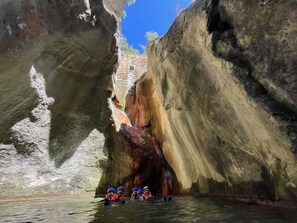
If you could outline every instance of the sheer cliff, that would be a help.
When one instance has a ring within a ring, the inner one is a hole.
[[[196,1],[187,9],[180,14],[165,36],[151,43],[148,47],[148,72],[129,92],[126,99],[126,112],[133,125],[145,129],[160,141],[163,153],[168,163],[175,172],[181,192],[222,193],[220,194],[247,195],[262,199],[295,199],[297,179],[296,148],[297,144],[296,99],[296,37],[297,31],[295,10],[297,6],[295,1],[274,1],[254,0],[232,1],[206,0],[208,1]]]
[[[112,132],[111,112],[108,106],[107,99],[112,93],[112,75],[115,70],[118,59],[117,52],[117,38],[119,30],[119,19],[126,1],[102,0],[104,1],[82,0],[63,1],[59,0],[33,0],[17,1],[5,0],[0,3],[0,143],[0,196],[21,196],[36,195],[93,193],[100,181],[105,179],[103,168],[109,168],[105,163],[113,153],[113,149],[106,148],[115,145],[113,137],[117,137]]]
[[[180,13],[166,34],[148,45],[147,51],[148,63],[147,72],[141,76],[144,70],[136,68],[143,61],[130,57],[126,59],[125,66],[118,63],[119,19],[127,0],[73,0],[69,1],[53,0],[27,0],[21,1],[3,0],[0,4],[0,197],[94,193],[96,187],[98,194],[103,193],[107,187],[122,184],[127,187],[149,184],[154,192],[160,192],[164,194],[196,192],[211,194],[247,195],[254,198],[276,200],[296,200],[297,171],[296,154],[297,149],[296,46],[297,25],[296,14],[297,5],[295,0],[195,0],[187,10]],[[121,81],[115,86],[121,104],[126,102],[125,115],[114,97],[108,102],[113,90],[112,79]],[[117,113],[120,123],[124,123],[117,133],[113,125],[112,112]],[[125,101],[124,96],[133,79],[141,77],[128,92]],[[131,77],[122,77],[121,69]],[[118,68],[118,74],[112,78]],[[131,66],[131,61],[138,65]]]

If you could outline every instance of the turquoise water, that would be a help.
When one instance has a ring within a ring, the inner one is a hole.
[[[151,222],[155,223],[162,222],[262,222],[267,222],[271,223],[282,222],[297,222],[297,210],[271,208],[262,206],[255,206],[244,204],[233,203],[221,201],[216,201],[205,198],[179,197],[173,201],[161,203],[139,202],[128,202],[124,205],[116,206],[109,206],[105,207],[102,203],[95,199],[76,199],[57,201],[44,201],[16,202],[0,204],[0,222],[75,222],[102,222],[106,223],[121,222]]]

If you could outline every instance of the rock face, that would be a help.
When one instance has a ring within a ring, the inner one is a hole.
[[[68,1],[54,0],[28,0],[22,1],[2,0],[0,6],[0,197],[16,196],[93,193],[97,186],[97,194],[104,193],[107,186],[123,184],[127,186],[158,183],[152,185],[153,190],[164,193],[197,191],[203,193],[217,193],[255,196],[262,199],[296,199],[297,172],[296,153],[297,144],[296,59],[296,2],[292,0],[223,0],[207,0],[195,1],[190,8],[180,14],[166,35],[149,46],[147,51],[149,61],[148,72],[129,90],[126,100],[126,117],[112,100],[113,109],[118,112],[119,121],[124,120],[120,133],[116,133],[111,121],[111,113],[107,101],[112,91],[112,75],[116,69],[118,60],[117,49],[118,23],[126,0],[72,0]]]
[[[181,13],[165,36],[149,45],[147,52],[149,61],[147,74],[134,85],[127,97],[126,111],[131,120],[132,125],[145,129],[160,141],[165,158],[174,171],[180,186],[180,192],[195,191],[203,193],[217,193],[255,196],[262,199],[296,199],[297,174],[296,151],[297,142],[296,101],[296,58],[296,37],[297,32],[296,17],[296,1],[273,1],[245,0],[241,1],[227,0],[208,0],[206,1],[195,1],[188,9]]]
[[[120,58],[119,66],[115,75],[114,76],[114,92],[116,96],[119,101],[119,103],[123,108],[125,105],[125,98],[128,91],[134,84],[136,80],[140,78],[147,70],[147,56],[145,55],[141,55],[128,53],[126,52],[122,52]]]
[[[0,136],[0,196],[17,196],[55,194],[71,194],[93,192],[98,185],[105,168],[109,168],[104,163],[112,149],[106,150],[114,136],[111,130],[111,113],[108,107],[107,98],[111,95],[112,87],[112,74],[115,69],[118,58],[117,53],[117,44],[118,23],[126,0],[105,0],[101,1],[85,0],[73,0],[69,1],[53,0],[46,1],[40,0],[33,0],[17,1],[5,0],[0,3]],[[102,180],[106,179],[104,175]]]
[[[121,125],[120,132],[130,144],[132,148],[131,151],[131,155],[133,162],[132,170],[129,185],[134,186],[140,187],[144,185],[150,185],[150,190],[153,194],[160,193],[164,196],[170,195],[177,191],[178,186],[175,174],[167,163],[162,153],[159,142],[153,137],[146,132],[141,128],[137,128],[133,126],[129,126],[125,124]]]

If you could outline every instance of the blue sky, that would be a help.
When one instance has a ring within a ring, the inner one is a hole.
[[[122,20],[122,31],[123,35],[127,37],[129,45],[132,45],[142,53],[142,49],[139,44],[146,45],[145,33],[148,31],[155,31],[161,36],[165,34],[176,17],[178,12],[182,9],[186,8],[191,2],[191,0],[136,0],[136,3],[130,6],[126,6],[127,17]]]

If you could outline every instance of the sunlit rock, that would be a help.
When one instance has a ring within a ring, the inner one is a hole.
[[[48,1],[36,0],[17,1],[5,0],[0,3],[0,127],[0,148],[1,156],[0,175],[0,196],[15,196],[67,194],[77,194],[92,193],[105,177],[103,173],[105,166],[99,163],[106,163],[112,153],[112,148],[108,148],[115,132],[112,126],[111,115],[107,100],[112,91],[112,75],[117,66],[118,56],[117,38],[119,30],[120,17],[126,1],[106,0],[102,1],[84,0],[65,1],[53,0]]]
[[[295,1],[224,1],[195,1],[186,11],[182,12],[164,37],[150,44],[147,51],[149,63],[147,75],[139,80],[127,95],[126,111],[131,120],[132,125],[145,129],[160,141],[164,156],[174,171],[181,186],[180,192],[195,191],[203,193],[217,193],[241,195],[250,195],[263,199],[290,199],[295,196],[297,179],[296,146],[296,133],[297,129],[295,93],[296,89],[296,24]]]

